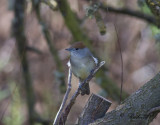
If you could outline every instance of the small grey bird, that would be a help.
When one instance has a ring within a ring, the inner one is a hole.
[[[80,83],[87,78],[93,69],[97,66],[98,62],[98,60],[94,57],[93,56],[89,49],[86,47],[85,46],[82,42],[77,42],[72,45],[70,46],[72,47],[65,49],[70,52],[70,59],[68,63],[67,63],[70,68],[71,66],[71,70],[74,75],[79,78]],[[84,87],[83,87],[81,91],[81,95],[85,95],[85,94],[89,95],[90,93],[89,83],[86,83]]]

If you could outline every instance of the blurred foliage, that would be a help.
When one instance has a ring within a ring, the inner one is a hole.
[[[8,63],[9,62],[9,58],[7,57],[3,54],[5,56],[1,57],[2,59],[0,61],[0,71],[2,71]],[[2,51],[1,55],[3,53]]]
[[[158,16],[159,19],[160,15],[160,1],[158,0],[138,0],[137,2],[141,9],[141,11],[147,14],[150,14],[151,16],[152,13],[157,16]],[[150,25],[150,28],[155,39],[159,52],[160,52],[160,42],[159,44],[160,40],[160,29],[157,27],[153,25]],[[159,21],[159,20],[160,19],[156,20]]]
[[[104,93],[104,92],[102,93],[106,95],[106,97],[110,97],[114,100],[118,101],[120,98],[121,92],[119,88],[112,79],[111,79],[107,76],[104,77],[104,69],[103,71],[99,71],[96,75],[97,79],[96,81],[103,89],[103,90],[107,91]],[[126,98],[130,95],[125,92],[122,92],[122,98],[121,96],[122,100],[122,101],[126,99]]]
[[[42,2],[48,5],[51,9],[55,11],[56,10],[58,10],[58,5],[56,1],[54,0],[42,0]]]
[[[155,35],[156,42],[159,42],[160,44],[160,32]]]
[[[33,76],[35,83],[41,81],[41,79],[45,79],[43,85],[38,84],[33,84],[36,89],[42,88],[43,91],[37,94],[38,98],[36,101],[36,105],[40,106],[37,108],[40,114],[44,118],[53,117],[58,109],[59,105],[59,101],[62,95],[59,92],[57,95],[57,90],[60,90],[61,92],[65,92],[65,83],[64,64],[66,60],[64,58],[60,59],[58,49],[63,49],[63,47],[69,44],[68,41],[76,42],[77,41],[82,41],[93,51],[93,46],[95,47],[95,51],[92,53],[98,53],[98,51],[103,48],[104,42],[109,42],[105,40],[114,34],[112,32],[106,33],[106,23],[110,24],[106,21],[113,22],[118,21],[117,25],[120,27],[120,33],[121,39],[123,43],[124,55],[124,62],[126,66],[126,62],[136,58],[131,57],[127,60],[129,51],[126,49],[130,48],[133,44],[131,41],[129,47],[124,41],[128,41],[128,37],[135,40],[134,32],[131,31],[125,32],[127,28],[125,28],[126,25],[131,26],[129,23],[122,19],[121,16],[115,19],[111,16],[106,15],[99,10],[101,4],[99,2],[95,3],[91,2],[86,10],[86,16],[90,19],[94,18],[97,22],[93,25],[89,25],[90,21],[87,22],[89,26],[98,27],[100,34],[105,36],[94,35],[98,32],[93,28],[95,31],[87,32],[80,26],[82,26],[79,22],[80,19],[82,22],[81,15],[82,13],[75,11],[73,6],[66,0],[33,0],[33,7],[34,11],[29,12],[36,12],[38,21],[41,26],[44,37],[47,42],[49,48],[54,60],[53,60],[56,64],[53,69],[54,71],[54,81],[50,82],[49,78],[47,82],[45,80],[47,79],[38,77],[37,79]],[[96,76],[96,82],[102,90],[99,94],[103,95],[105,97],[109,97],[116,101],[119,100],[120,94],[120,90],[116,82],[119,78],[119,73],[118,69],[120,66],[116,55],[120,52],[113,49],[108,50],[111,51],[115,51],[111,54],[107,54],[113,57],[107,57],[111,60],[116,61],[109,64],[110,68],[110,74],[114,74],[111,79],[107,73],[106,75],[106,68],[102,69]],[[4,120],[6,125],[19,125],[23,123],[25,119],[24,109],[21,109],[24,105],[20,98],[19,85],[12,96],[12,101],[9,106],[7,110],[7,114]],[[21,30],[19,32],[15,32],[18,39],[22,32],[22,39],[19,41],[25,41],[24,36],[28,33],[29,35],[36,34],[35,31],[30,33],[22,31],[25,27],[25,31],[35,21],[30,22],[30,18],[33,18],[33,15],[29,13],[28,15],[25,15],[25,19],[24,23],[26,27],[20,26],[21,23],[17,23],[17,18],[15,18],[13,22],[17,24],[14,28],[18,28]],[[60,24],[61,26],[56,26],[53,28],[51,24],[47,25],[47,20],[43,17],[47,18],[50,13],[44,6],[40,7],[40,2],[44,3],[50,7],[53,11],[53,21],[51,16],[50,18],[52,24],[56,20],[58,23],[57,14],[63,17],[65,23]],[[152,14],[145,1],[146,0],[138,0],[138,3],[144,13],[150,15]],[[151,25],[150,28],[160,48],[160,32],[158,28]],[[129,64],[125,67],[128,73],[132,73],[139,68],[138,65],[142,66],[142,64],[138,64],[136,59],[136,66]],[[0,92],[0,101],[9,96],[9,91],[5,90]],[[23,51],[20,51],[22,64],[24,63],[22,59],[26,57],[23,52],[24,50],[23,45],[27,45],[22,42],[18,44],[23,48],[18,47]],[[2,71],[6,66],[8,62],[5,60],[0,60],[0,71]],[[9,9],[12,10],[14,9],[16,0],[9,0]],[[28,63],[35,66],[36,64],[33,64],[35,57],[27,53],[27,56],[30,56]],[[47,74],[46,70],[44,71],[40,68],[36,72],[39,76]],[[157,10],[157,3],[155,7],[152,2],[151,6],[153,14],[154,12],[157,16],[158,11]],[[43,48],[43,44],[38,41],[38,46],[42,47],[42,50],[46,53],[45,47]],[[123,100],[130,95],[124,92],[122,96],[122,100]],[[33,38],[26,38],[30,40],[26,42],[34,45]],[[52,38],[52,33],[60,34],[60,36],[55,36],[58,40]],[[74,115],[78,113],[78,108],[82,105],[78,104],[77,108],[74,113]],[[50,85],[46,83],[53,83],[52,82],[60,84],[59,89],[54,83]],[[142,32],[136,27],[134,27],[135,32]],[[15,85],[13,81],[11,84],[12,92]],[[37,56],[41,58],[48,59],[48,57],[42,57],[43,54]],[[19,13],[19,17],[23,17],[25,13]],[[119,0],[119,3],[126,5],[123,1]],[[71,33],[72,37],[68,36],[68,30]],[[104,47],[106,49],[111,48],[111,44],[108,44],[108,48]],[[115,65],[116,69],[116,73],[112,70]],[[128,79],[132,79],[131,74],[130,76],[126,75]],[[107,19],[103,20],[102,17],[104,14]],[[13,70],[13,74],[17,75],[17,72]],[[126,33],[125,37],[123,40],[123,33]],[[28,88],[28,81],[26,85],[24,88]],[[61,38],[65,39],[61,44]],[[31,97],[33,91],[29,92]],[[37,27],[36,28],[38,31],[38,27],[35,26],[30,29]],[[69,30],[64,29],[65,25]],[[113,44],[114,40],[109,39]],[[34,72],[31,68],[31,75]],[[49,91],[48,86],[53,90]],[[51,94],[52,91],[54,91],[55,95]],[[26,71],[23,75],[27,76]],[[37,37],[35,41],[40,40]],[[55,89],[50,87],[54,85]],[[41,60],[38,60],[37,65]],[[30,0],[26,2],[30,2],[30,6],[31,4]],[[56,11],[59,9],[60,13]],[[122,25],[123,21],[126,23]],[[119,18],[121,20],[115,20]],[[47,84],[47,87],[43,87]],[[37,123],[36,123],[36,125],[41,125]],[[139,46],[134,43],[134,44],[136,46]],[[81,14],[79,18],[79,13]],[[95,54],[96,58],[98,56]],[[144,63],[143,61],[139,63]],[[24,65],[25,72],[26,70]],[[17,1],[17,5],[19,6]],[[65,37],[63,36],[65,33]],[[104,51],[106,55],[106,51]],[[51,64],[53,63],[51,60]],[[127,69],[126,67],[130,67]],[[92,35],[91,37],[90,32]],[[43,66],[47,67],[46,65]],[[94,45],[91,44],[94,43]],[[144,57],[144,55],[141,56]],[[14,78],[17,79],[17,77]]]
[[[159,17],[160,15],[160,1],[158,0],[146,0],[147,4],[150,8],[152,12],[154,15]]]
[[[152,15],[152,14],[149,8],[148,7],[148,6],[145,1],[146,0],[138,0],[137,2],[142,12],[146,14]]]
[[[94,17],[95,17],[97,25],[99,29],[99,31],[101,35],[105,35],[106,31],[106,26],[99,11],[99,9],[101,5],[101,3],[99,2],[94,2],[92,3],[91,1],[92,4],[86,8],[86,16],[91,19]]]
[[[145,4],[145,0],[137,0],[137,4],[141,7],[143,7]]]
[[[105,35],[106,33],[106,26],[103,21],[100,13],[98,12],[99,11],[95,12],[95,17],[97,25],[99,29],[99,31],[101,35]]]
[[[60,91],[61,93],[65,93],[66,91],[66,87],[64,79],[65,79],[65,75],[64,72],[62,72],[55,70],[54,73],[55,81],[59,86]]]
[[[96,12],[97,12],[100,7],[100,2],[96,2],[98,3],[95,3],[91,5],[86,8],[86,16],[90,18],[93,18],[95,13]]]
[[[147,5],[148,5],[152,12],[155,16],[156,17],[158,26],[160,27],[160,1],[158,0],[146,0]]]
[[[156,42],[157,48],[159,51],[159,55],[160,53],[160,30],[159,33],[157,33],[154,37]]]
[[[69,3],[68,4],[67,0],[58,0],[59,9],[64,19],[66,25],[70,31],[73,37],[73,41],[76,42],[76,41],[80,41],[84,40],[83,41],[86,45],[90,46],[89,39],[87,38],[85,33],[81,31],[81,28],[79,24],[77,18],[76,20],[75,15],[71,9]]]
[[[1,101],[6,98],[10,95],[10,92],[7,90],[0,90],[0,101]]]
[[[160,30],[155,26],[151,26],[151,30],[154,37],[155,36],[160,33]]]
[[[24,122],[24,117],[22,111],[23,113],[22,102],[20,94],[19,86],[16,86],[16,83],[12,81],[9,85],[11,93],[12,92],[13,92],[15,93],[10,96],[12,96],[12,100],[8,108],[10,110],[9,115],[4,117],[4,123],[7,125],[22,125]]]

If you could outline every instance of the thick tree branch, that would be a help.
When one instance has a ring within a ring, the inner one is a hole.
[[[114,110],[108,113],[101,119],[100,119],[90,125],[115,125],[119,124],[124,125],[146,125],[150,123],[156,116],[160,110],[159,111],[160,101],[160,73],[157,74],[157,75],[143,86],[128,98],[119,106]],[[152,113],[147,113],[150,112]],[[153,109],[153,113],[152,111]]]
[[[100,118],[104,117],[105,114],[109,108],[111,104],[112,103],[108,100],[98,95],[92,94],[88,100],[88,101],[83,110],[83,111],[80,116],[78,120],[78,121],[77,125],[87,125],[91,123]]]

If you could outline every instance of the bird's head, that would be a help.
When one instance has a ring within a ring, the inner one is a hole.
[[[89,49],[81,42],[77,42],[73,44],[68,48],[66,50],[70,52],[71,56],[83,57],[89,55],[90,53]]]

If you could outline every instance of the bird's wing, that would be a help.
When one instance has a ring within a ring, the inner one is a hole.
[[[96,62],[96,66],[98,63],[98,59],[96,58],[92,55],[92,59],[93,57],[95,64]]]
[[[90,51],[90,55],[93,59],[96,64],[97,66],[98,64],[98,59],[94,57],[92,53]]]
[[[67,64],[68,67],[71,67],[70,59]]]

